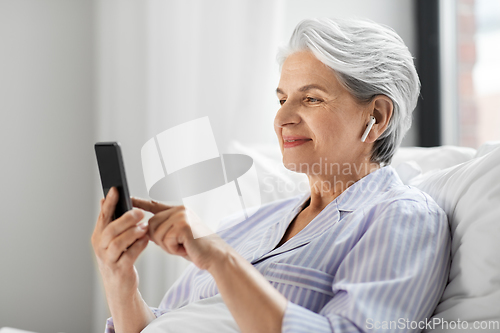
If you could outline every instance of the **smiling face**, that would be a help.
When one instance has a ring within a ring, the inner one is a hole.
[[[370,103],[365,105],[357,102],[354,98],[338,81],[333,71],[317,59],[311,52],[303,51],[289,55],[283,64],[277,93],[281,106],[275,117],[274,126],[280,145],[283,156],[283,163],[288,169],[309,174],[314,171],[313,163],[338,163],[341,167],[346,163],[358,165],[369,161],[371,145],[360,141],[370,115]]]

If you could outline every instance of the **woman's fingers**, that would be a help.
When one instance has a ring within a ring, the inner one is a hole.
[[[157,228],[161,225],[163,225],[171,223],[173,221],[168,221],[171,216],[175,213],[179,211],[184,210],[184,206],[177,206],[161,211],[153,216],[153,217],[149,219],[149,223],[150,235],[151,237],[155,233]]]
[[[101,247],[107,249],[112,240],[127,230],[136,226],[143,218],[144,214],[141,210],[137,209],[132,210],[127,212],[119,218],[112,223],[107,226],[102,233],[101,240]],[[146,230],[147,228],[147,222],[146,224]]]
[[[161,203],[151,200],[150,201],[138,198],[132,197],[131,196],[132,205],[135,207],[151,212],[151,213],[156,214],[159,212],[172,208],[172,206],[165,205]]]
[[[171,254],[183,256],[187,256],[187,252],[184,246],[180,239],[186,234],[184,233],[188,233],[187,225],[183,224],[178,224],[168,229],[166,233],[161,236],[161,243],[167,252]]]
[[[97,222],[98,226],[101,230],[105,228],[112,220],[114,213],[115,207],[118,201],[118,196],[119,198],[118,192],[114,186],[108,192],[105,200],[101,200],[101,210]]]
[[[151,239],[168,253],[185,257],[187,252],[183,244],[185,240],[192,237],[191,229],[186,219],[186,213],[182,206],[173,212],[166,220],[161,220],[164,221],[153,228],[150,227],[149,234]]]
[[[149,235],[150,237],[157,245],[162,246],[162,242],[164,238],[167,233],[174,225],[175,220],[167,220],[167,218],[163,219],[156,219],[152,221],[154,217],[153,218],[149,220],[150,225],[149,230]]]
[[[149,237],[146,235],[136,240],[122,255],[119,259],[121,263],[126,265],[130,265],[130,266],[134,264],[138,257],[144,250],[147,246],[149,241]]]
[[[133,246],[133,245],[137,240],[147,236],[147,227],[140,226],[136,226],[125,231],[111,241],[107,249],[106,253],[107,261],[112,263],[116,263],[125,252],[129,251],[129,247]]]

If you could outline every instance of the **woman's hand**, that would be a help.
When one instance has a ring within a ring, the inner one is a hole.
[[[101,199],[101,210],[91,240],[108,297],[117,298],[124,298],[134,293],[138,286],[139,280],[134,264],[140,253],[146,248],[149,239],[148,234],[148,224],[137,225],[145,214],[140,210],[136,209],[129,211],[116,220],[112,221],[113,215],[118,198],[118,192],[114,187],[109,190],[106,199]]]
[[[155,214],[149,221],[149,230],[150,238],[168,253],[181,256],[191,261],[199,268],[208,271],[213,277],[225,303],[236,321],[242,332],[281,332],[282,320],[287,304],[287,299],[276,290],[253,265],[235,251],[222,239],[217,235],[203,228],[201,221],[197,220],[195,215],[183,206],[167,206],[157,202],[132,198],[132,203],[134,207],[140,208]],[[192,235],[210,235],[196,238]]]
[[[199,221],[194,213],[188,210],[183,206],[169,206],[153,201],[149,201],[132,197],[132,205],[155,214],[149,221],[149,238],[167,252],[171,254],[180,256],[192,262],[200,269],[207,270],[217,258],[224,256],[229,249],[229,245],[216,234],[203,230],[203,224]],[[196,238],[193,236],[197,234],[209,234],[208,236]]]
[[[144,216],[142,210],[134,209],[129,211],[116,220],[112,221],[112,217],[118,200],[118,191],[113,186],[109,191],[105,199],[101,199],[101,210],[91,239],[93,248],[96,255],[98,264],[103,280],[108,303],[114,322],[115,331],[125,333],[132,332],[136,333],[144,329],[155,317],[142,298],[138,289],[139,279],[134,263],[147,245],[149,240],[147,223],[138,225]]]

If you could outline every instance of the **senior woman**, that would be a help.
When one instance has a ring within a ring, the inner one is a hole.
[[[281,106],[276,115],[274,125],[285,165],[290,170],[308,174],[310,193],[265,205],[255,214],[242,222],[227,221],[217,234],[195,239],[184,206],[169,207],[157,202],[133,198],[134,210],[110,223],[117,197],[114,188],[101,203],[101,210],[92,239],[113,319],[108,322],[108,332],[139,332],[158,316],[182,308],[191,303],[219,294],[242,332],[358,332],[367,330],[414,331],[431,315],[445,287],[449,266],[450,238],[446,215],[426,193],[402,184],[389,162],[411,123],[411,116],[419,94],[419,81],[410,53],[399,36],[392,29],[364,20],[321,20],[303,20],[296,28],[286,49],[281,50],[278,58],[282,67],[277,93]],[[151,239],[168,253],[184,257],[192,263],[166,294],[159,308],[149,308],[138,291],[138,276],[133,264]],[[148,225],[136,225],[143,217],[142,209],[154,213]],[[319,171],[312,166],[319,163],[325,166]]]

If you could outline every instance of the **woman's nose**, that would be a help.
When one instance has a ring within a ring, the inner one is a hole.
[[[275,117],[274,124],[275,127],[279,128],[283,127],[287,125],[298,124],[301,120],[296,107],[289,101],[287,101],[283,104],[282,104]]]

